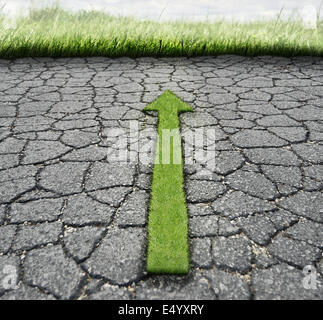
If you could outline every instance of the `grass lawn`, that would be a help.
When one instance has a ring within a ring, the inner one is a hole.
[[[148,240],[147,271],[151,273],[163,273],[184,274],[189,271],[188,226],[188,220],[186,202],[184,189],[183,166],[179,128],[178,112],[194,111],[191,107],[182,101],[170,91],[165,91],[159,98],[147,106],[143,111],[158,111],[158,137],[159,143],[156,152],[151,191],[151,196],[148,221]],[[167,129],[175,133],[175,138],[164,140]],[[173,149],[177,153],[173,158]]]
[[[191,56],[229,54],[252,55],[272,55],[289,56],[302,55],[323,56],[323,21],[319,21],[317,30],[306,30],[300,21],[282,21],[278,18],[270,21],[239,24],[222,21],[214,22],[190,22],[186,21],[170,22],[164,22],[140,21],[133,18],[123,17],[113,17],[105,13],[96,11],[73,13],[65,11],[57,6],[45,9],[32,9],[28,17],[18,17],[15,28],[5,28],[3,22],[4,17],[0,16],[0,58],[34,57],[47,56],[51,57],[104,56],[112,57],[123,56],[135,57],[148,56]]]

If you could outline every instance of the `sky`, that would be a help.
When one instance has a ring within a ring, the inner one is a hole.
[[[114,15],[119,15],[134,16],[142,19],[165,20],[183,19],[196,20],[203,20],[207,19],[212,20],[219,18],[231,19],[241,21],[252,20],[260,18],[270,18],[275,17],[283,7],[282,17],[289,16],[295,9],[302,16],[312,16],[316,14],[316,10],[322,5],[323,12],[323,0],[218,0],[61,0],[60,5],[64,8],[75,11],[82,9],[88,10],[91,9],[103,10]],[[4,5],[2,11],[9,16],[14,16],[20,12],[25,13],[27,8],[31,6],[45,6],[54,2],[57,0],[0,0],[0,8]],[[320,14],[322,19],[323,13]]]

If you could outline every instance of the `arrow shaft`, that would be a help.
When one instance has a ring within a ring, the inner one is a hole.
[[[148,249],[147,268],[148,272],[161,273],[174,273],[174,271],[179,269],[178,273],[186,273],[189,265],[188,244],[187,236],[188,230],[188,221],[186,208],[184,191],[182,190],[183,180],[183,175],[179,174],[179,170],[174,166],[159,164],[154,167],[153,180],[160,180],[159,184],[152,185],[152,194],[148,230],[149,245]],[[171,186],[169,184],[168,175],[173,177]],[[172,167],[166,169],[166,165]],[[176,197],[170,195],[176,193]]]

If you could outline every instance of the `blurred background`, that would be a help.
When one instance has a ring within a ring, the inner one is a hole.
[[[200,20],[204,21],[206,20],[213,21],[219,19],[233,20],[242,22],[263,19],[270,19],[275,18],[279,14],[282,20],[291,17],[301,17],[308,27],[312,27],[321,14],[322,0],[305,0],[301,1],[297,0],[66,0],[62,1],[52,0],[0,0],[0,6],[1,10],[6,16],[11,18],[18,14],[26,14],[29,8],[40,8],[56,4],[63,8],[74,11],[85,10],[100,10],[116,16],[132,16],[141,19],[148,19],[160,21],[179,20],[183,19],[193,21]]]

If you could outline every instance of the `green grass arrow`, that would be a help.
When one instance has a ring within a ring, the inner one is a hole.
[[[183,166],[182,152],[180,134],[180,127],[178,114],[181,112],[194,111],[189,105],[181,100],[174,94],[170,91],[165,91],[163,94],[145,108],[144,111],[158,111],[158,142],[156,150],[151,191],[151,195],[148,222],[148,240],[147,271],[151,273],[160,273],[183,274],[188,273],[190,263],[189,259],[188,238],[188,220],[186,202],[184,189]],[[169,140],[170,135],[173,137]]]

